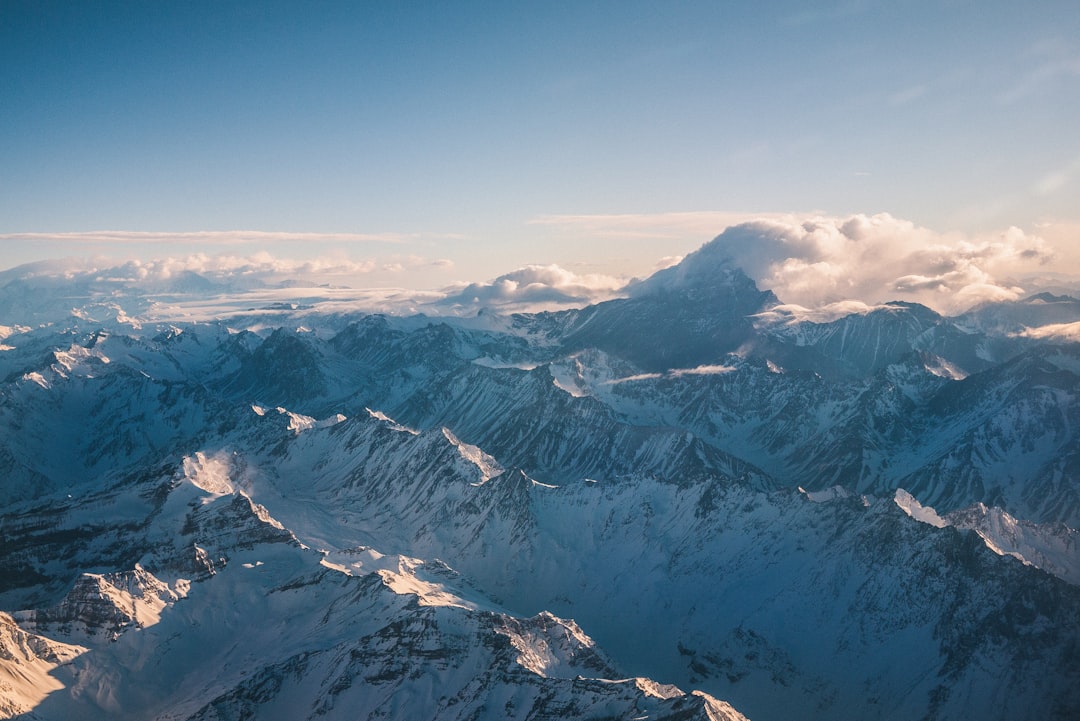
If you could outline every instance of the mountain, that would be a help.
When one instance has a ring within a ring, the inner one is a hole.
[[[598,304],[575,313],[562,341],[564,350],[597,349],[633,363],[645,371],[660,371],[719,362],[725,355],[736,351],[753,337],[753,315],[769,308],[779,302],[770,291],[759,291],[751,279],[707,246],[688,257],[677,266],[660,271],[644,281],[630,287],[631,297]]]
[[[1044,292],[1033,295],[1018,301],[987,303],[960,316],[958,320],[962,323],[981,329],[1000,333],[1019,332],[1027,328],[1039,327],[1054,324],[1075,322],[1080,315],[1080,300],[1067,295],[1056,295]]]
[[[1030,299],[954,319],[913,304],[890,303],[833,319],[806,318],[754,284],[715,243],[625,290],[626,297],[576,310],[467,318],[381,315],[344,310],[337,303],[230,304],[192,319],[182,304],[167,318],[147,294],[103,295],[92,287],[69,308],[31,316],[13,297],[32,279],[24,271],[0,278],[0,316],[5,317],[0,364],[0,717],[34,719],[434,718],[901,719],[1070,719],[1080,714],[1080,580],[1078,455],[1080,346],[986,318],[1075,323],[1066,299],[1049,315],[1032,314]]]

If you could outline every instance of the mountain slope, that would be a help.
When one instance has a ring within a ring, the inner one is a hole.
[[[675,266],[626,288],[625,298],[573,311],[464,318],[368,316],[318,301],[233,303],[214,320],[191,320],[132,287],[112,297],[91,284],[66,301],[60,285],[41,290],[52,305],[33,316],[17,302],[25,286],[6,288],[12,319],[0,343],[0,710],[36,719],[427,718],[642,718],[867,719],[1074,718],[1080,714],[1080,590],[1077,583],[1079,345],[1025,326],[1038,320],[1071,323],[1069,300],[1037,299],[952,319],[911,304],[892,303],[835,319],[782,304],[736,268],[714,242]],[[197,277],[167,291],[201,293]]]

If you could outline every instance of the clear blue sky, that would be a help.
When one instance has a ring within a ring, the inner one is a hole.
[[[391,258],[453,259],[452,275],[478,280],[532,261],[624,273],[645,271],[661,256],[686,253],[720,231],[693,214],[763,212],[889,213],[935,230],[977,233],[1053,220],[1080,221],[1080,3],[982,0],[791,2],[28,2],[0,0],[0,268],[42,257],[101,253],[150,257],[195,251]],[[19,240],[17,234],[83,233],[104,230],[165,233],[244,230],[350,234],[350,240],[315,239],[218,245],[220,237],[177,244],[60,239]],[[615,231],[602,225],[611,214],[632,214]],[[672,223],[657,232],[655,214],[673,214]],[[431,272],[416,281],[436,284],[444,277]]]

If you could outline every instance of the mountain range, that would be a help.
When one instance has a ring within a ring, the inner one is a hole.
[[[1074,719],[1080,711],[1080,300],[1049,294],[985,305],[951,318],[920,305],[895,302],[832,317],[814,316],[757,287],[713,242],[605,302],[569,310],[468,316],[369,313],[320,302],[315,288],[302,301],[205,310],[227,288],[194,275],[157,287],[43,280],[39,268],[4,272],[0,287],[0,717],[31,719],[506,719]]]

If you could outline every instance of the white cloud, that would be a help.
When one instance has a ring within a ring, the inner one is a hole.
[[[429,268],[452,269],[454,266],[454,261],[447,259],[438,259],[432,260],[422,256],[411,254],[407,256],[392,256],[383,263],[382,269],[391,273],[401,273],[408,270],[415,270],[423,268]]]
[[[815,217],[802,220],[763,220],[731,226],[707,247],[710,255],[724,254],[729,257],[763,288],[771,289],[782,301],[807,308],[819,308],[847,300],[874,306],[892,300],[919,302],[945,313],[955,313],[984,301],[1019,298],[1024,292],[1015,279],[1024,273],[1044,269],[1054,255],[1045,240],[1014,228],[991,236],[977,237],[938,233],[886,214],[869,216]],[[696,253],[686,259],[692,263]]]
[[[453,261],[446,259],[433,260],[416,255],[353,259],[339,252],[306,259],[283,258],[265,251],[242,255],[225,253],[216,254],[196,253],[183,256],[121,261],[105,258],[73,258],[62,260],[37,262],[13,268],[0,274],[0,279],[9,278],[35,279],[40,282],[51,279],[55,281],[90,280],[95,282],[141,284],[170,281],[185,273],[195,273],[213,281],[254,281],[264,283],[303,280],[315,282],[354,282],[361,276],[376,275],[380,272],[394,274],[426,268],[444,272],[454,267]]]
[[[766,324],[779,324],[788,325],[803,321],[809,321],[817,323],[827,323],[843,317],[855,314],[864,315],[873,311],[886,308],[884,304],[872,305],[856,300],[845,300],[810,308],[794,304],[781,304],[753,317]]]
[[[135,282],[169,280],[181,274],[191,272],[216,280],[224,280],[245,278],[269,281],[291,279],[302,277],[346,276],[369,273],[377,267],[373,260],[356,261],[335,257],[323,257],[306,260],[298,260],[278,258],[266,252],[260,252],[249,256],[195,254],[180,258],[168,258],[144,261],[133,260],[99,272],[100,278],[123,280]]]
[[[599,234],[667,233],[700,226],[702,238],[727,225],[719,237],[684,258],[670,254],[654,263],[661,283],[694,283],[712,276],[728,258],[755,280],[760,288],[773,290],[785,305],[761,320],[784,323],[794,319],[828,320],[854,312],[866,312],[894,300],[920,302],[946,314],[959,312],[984,301],[1013,299],[1044,288],[1061,286],[1063,275],[1080,270],[1079,224],[1061,219],[1038,226],[1038,236],[1013,228],[999,233],[977,236],[932,231],[887,214],[840,217],[776,214],[747,221],[741,214],[705,213],[603,216],[554,216],[536,222],[563,223]],[[51,279],[57,284],[77,279],[133,283],[147,288],[191,272],[238,289],[273,285],[289,280],[354,287],[444,285],[452,260],[402,253],[353,260],[338,246],[330,254],[299,261],[267,253],[201,253],[151,260],[111,261],[99,259],[43,262],[0,272],[0,282],[13,277]],[[580,306],[649,288],[649,281],[626,286],[624,277],[595,273],[577,273],[555,264],[524,266],[486,282],[461,282],[423,300],[441,296],[437,312],[473,312],[482,305],[515,310]],[[293,234],[295,240],[315,234]]]
[[[1051,324],[1046,325],[1035,328],[1029,328],[1019,334],[1019,336],[1036,339],[1049,339],[1073,342],[1080,342],[1080,322],[1072,322],[1074,323]]]
[[[549,265],[529,265],[500,276],[490,282],[462,284],[446,289],[448,296],[443,303],[471,306],[525,304],[551,304],[580,305],[612,297],[626,282],[622,279],[600,274],[578,274],[553,264]]]

